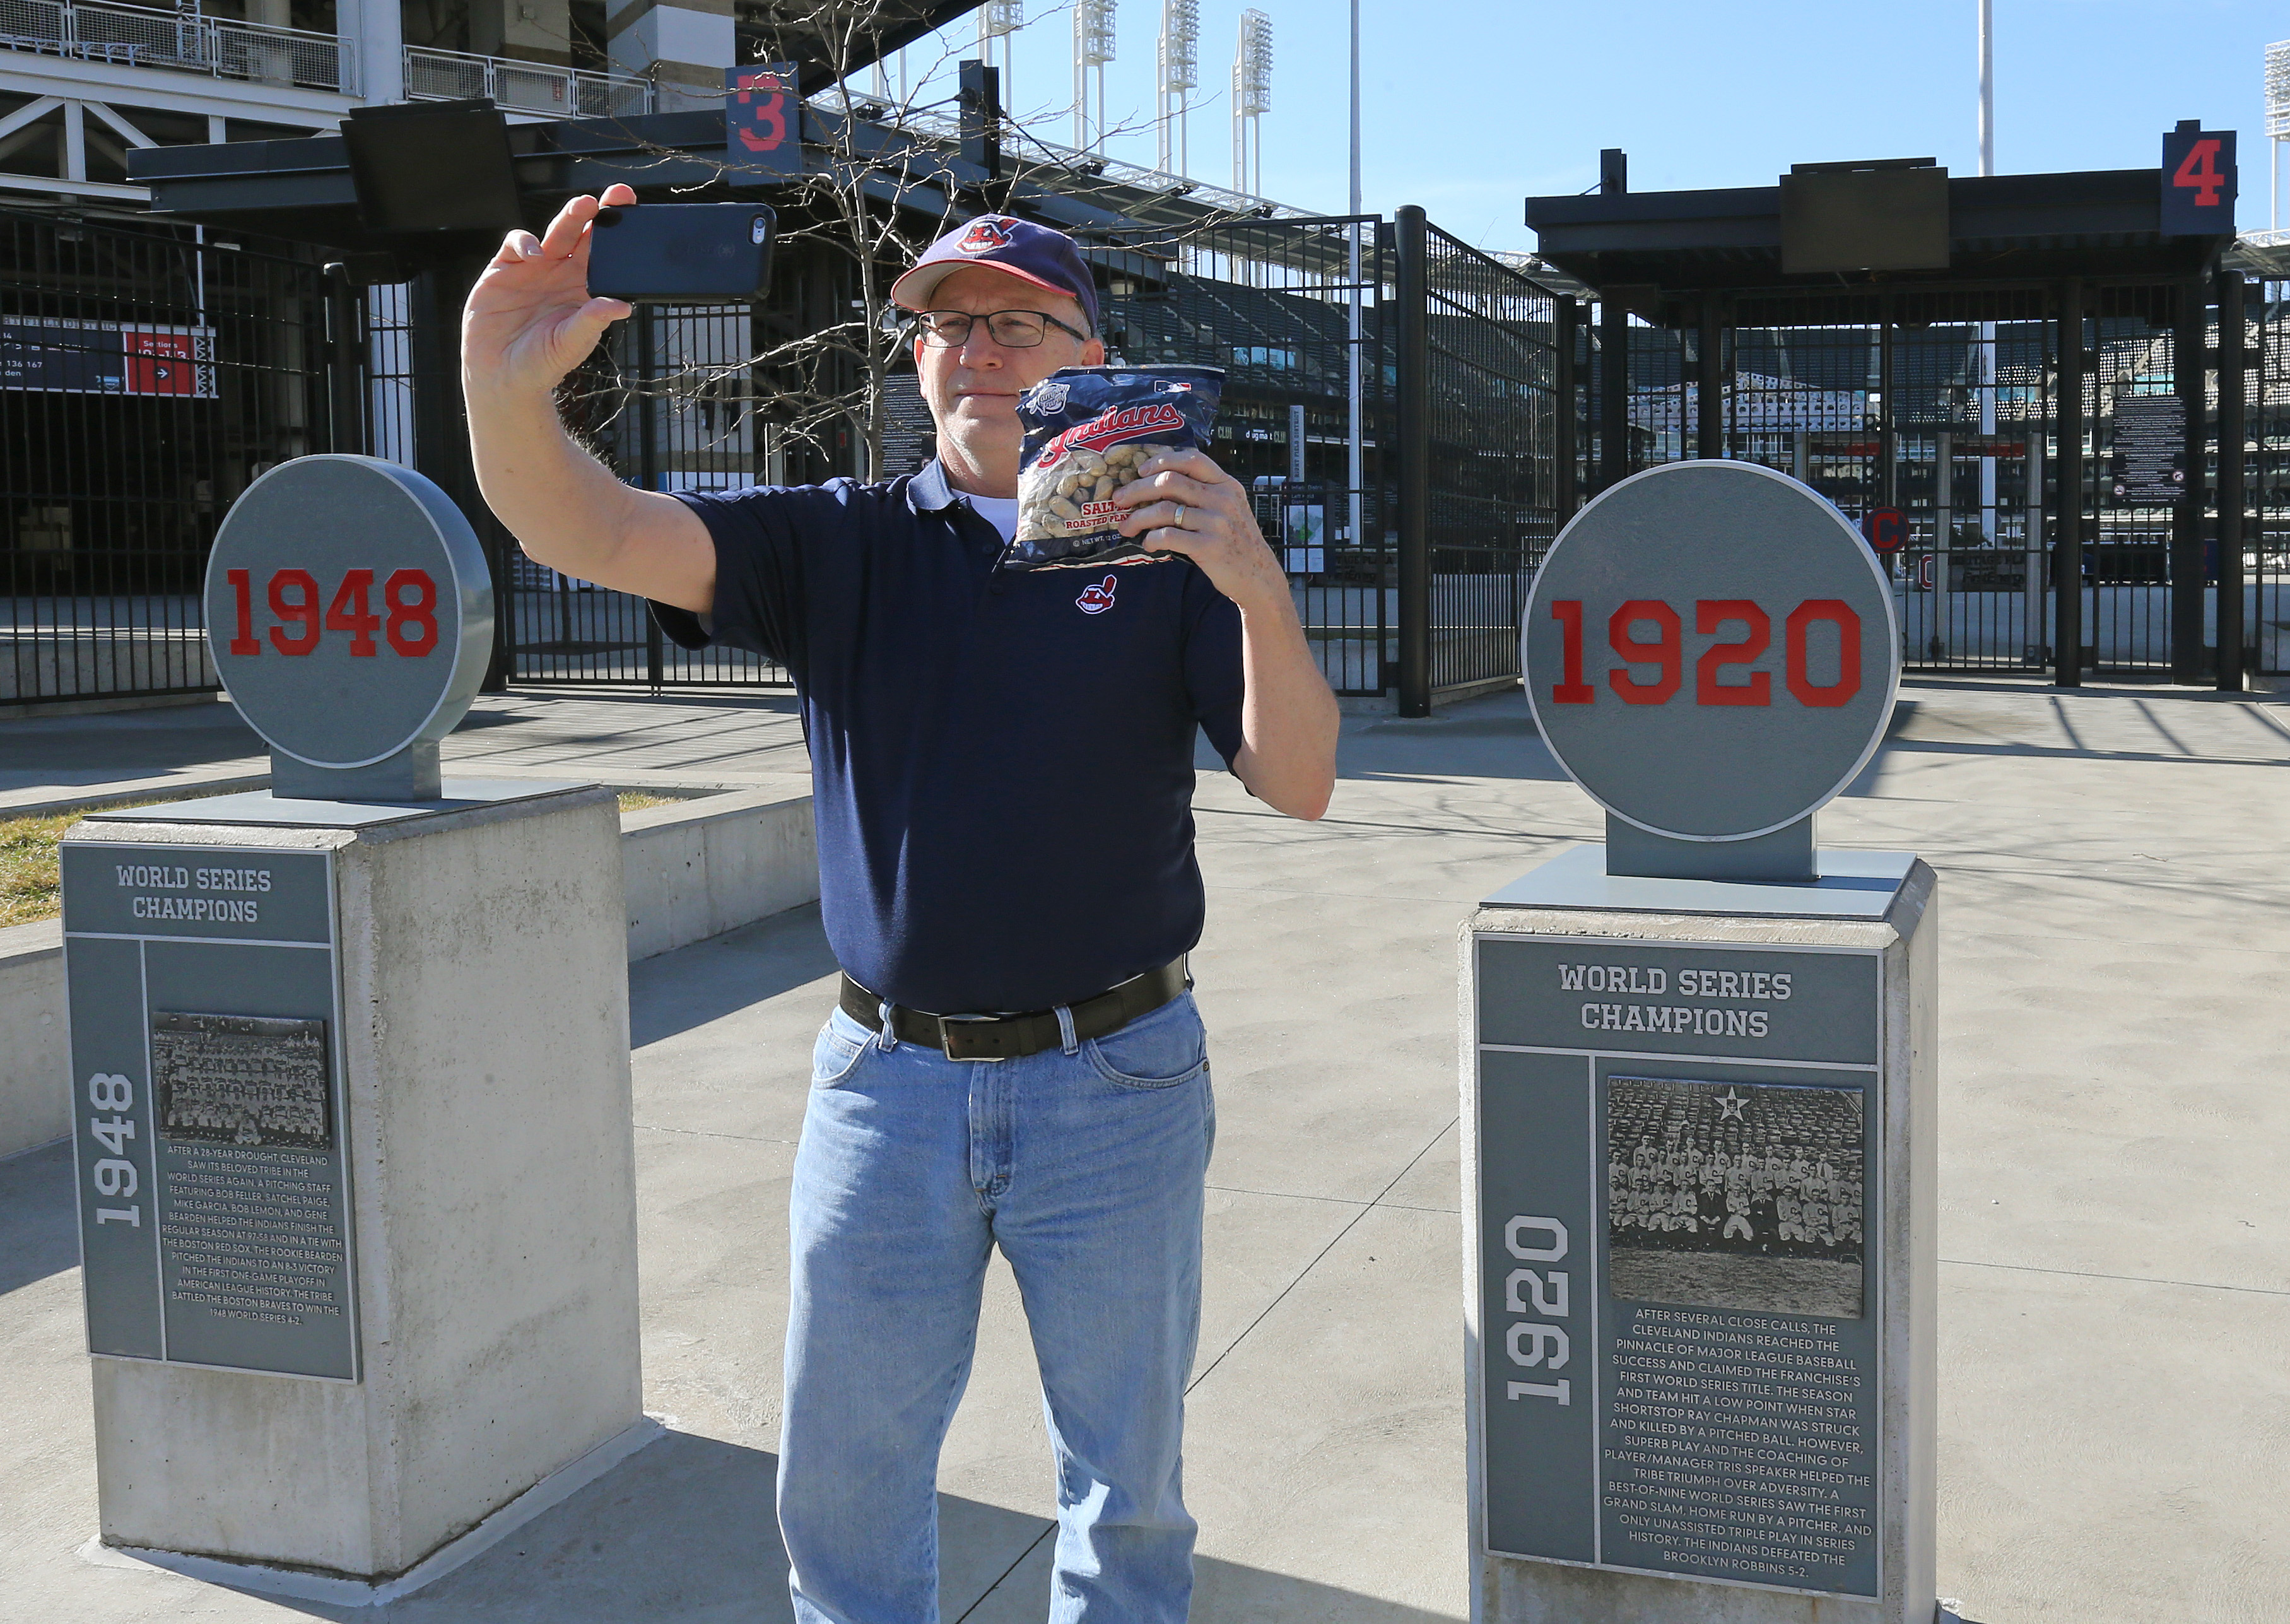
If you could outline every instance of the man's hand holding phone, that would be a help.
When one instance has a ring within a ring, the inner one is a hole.
[[[602,207],[632,205],[637,201],[632,188],[616,183],[599,196],[577,196],[564,204],[541,238],[524,230],[511,231],[472,291],[464,311],[462,341],[464,387],[468,396],[546,396],[589,355],[610,324],[631,315],[632,307],[621,300],[589,296],[588,276],[591,223]]]
[[[713,602],[715,561],[712,545],[701,520],[675,497],[629,487],[567,436],[557,415],[553,389],[589,355],[610,324],[631,315],[630,304],[590,295],[588,284],[591,223],[601,207],[635,204],[633,189],[615,184],[599,196],[576,196],[563,207],[541,238],[522,230],[510,233],[470,292],[462,317],[462,372],[473,460],[482,494],[532,559],[578,578],[705,612]]]

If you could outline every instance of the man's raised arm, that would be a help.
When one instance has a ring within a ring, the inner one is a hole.
[[[476,475],[484,500],[535,561],[577,578],[704,613],[712,607],[716,572],[713,544],[699,516],[672,497],[637,490],[622,483],[566,435],[555,405],[554,388],[590,353],[611,323],[631,314],[627,303],[588,295],[589,226],[600,206],[634,205],[635,193],[615,185],[598,197],[579,196],[567,202],[540,239],[524,230],[511,232],[469,294],[462,323],[462,376]]]

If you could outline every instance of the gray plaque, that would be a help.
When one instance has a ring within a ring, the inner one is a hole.
[[[1489,1548],[1500,1554],[1870,1599],[1881,1595],[1878,1527],[1880,1270],[1868,1228],[1881,1203],[1877,1112],[1878,955],[1710,945],[1650,947],[1495,937],[1480,939],[1479,1144],[1484,1508]],[[1764,1044],[1702,1033],[1697,1053],[1677,1035],[1584,1024],[1584,1004],[1717,1011],[1768,1014]],[[1606,987],[1592,1000],[1589,965]]]
[[[1480,1035],[1482,1043],[1618,1054],[1647,1053],[1870,1066],[1878,1061],[1878,961],[1867,953],[1645,944],[1585,939],[1504,938],[1484,944],[1480,956]]]
[[[274,749],[310,766],[347,771],[382,762],[417,744],[433,744],[454,729],[474,698],[491,651],[493,608],[484,554],[466,518],[435,484],[410,468],[371,458],[328,453],[292,460],[257,479],[231,508],[212,547],[204,591],[210,650],[221,680],[245,720]]]
[[[1568,524],[1536,574],[1522,633],[1525,687],[1544,738],[1562,767],[1612,814],[1641,829],[1672,839],[1718,843],[1773,834],[1803,820],[1846,787],[1876,751],[1892,712],[1899,666],[1897,623],[1889,580],[1852,526],[1832,505],[1797,480],[1749,462],[1695,461],[1653,468],[1604,492]]]
[[[73,1094],[90,1350],[100,1354],[320,1378],[355,1379],[357,1372],[354,1262],[340,1061],[329,860],[324,852],[72,841],[63,846],[66,953],[74,1062]]]

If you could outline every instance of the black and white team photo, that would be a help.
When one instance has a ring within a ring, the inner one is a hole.
[[[1612,1294],[1623,1300],[1854,1318],[1863,1315],[1864,1230],[1863,1101],[1861,1089],[1617,1077],[1610,1079],[1607,1106],[1607,1223]]]

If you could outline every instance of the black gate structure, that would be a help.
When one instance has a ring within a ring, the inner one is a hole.
[[[729,490],[785,482],[785,467],[756,370],[760,314],[749,307],[644,305],[613,330],[605,353],[587,372],[589,387],[564,403],[571,427],[625,480],[643,490],[671,493]],[[763,656],[720,645],[691,652],[664,639],[642,599],[572,579],[514,552],[511,556],[512,680],[524,684],[639,684],[653,687],[788,686],[785,669]]]
[[[1389,463],[1390,372],[1382,332],[1392,292],[1392,228],[1376,216],[1229,220],[1197,228],[1119,228],[1080,231],[1079,241],[1109,268],[1101,316],[1109,355],[1134,364],[1189,364],[1223,367],[1227,375],[1212,454],[1248,489],[1265,541],[1283,557],[1301,620],[1332,686],[1348,696],[1384,693],[1396,669],[1399,582]],[[1354,391],[1358,396],[1360,452],[1356,468],[1350,444]]]
[[[1905,661],[1913,666],[1960,670],[2028,671],[2044,667],[2050,620],[2041,499],[2050,396],[2042,300],[2032,295],[2020,321],[1950,322],[1896,300],[1863,321],[1737,325],[1717,333],[1713,364],[1725,380],[1720,454],[1771,467],[1804,481],[1857,520],[1888,508],[1900,513],[1897,543],[1881,553],[1894,582]],[[1634,390],[1633,419],[1662,428],[1654,460],[1700,455],[1700,391],[1685,381],[1698,373],[1703,333],[1677,335],[1678,383]],[[2135,657],[2143,646],[2130,637],[2116,657]]]
[[[214,691],[199,596],[206,554],[220,520],[246,485],[275,464],[332,444],[326,308],[320,268],[308,252],[244,235],[48,210],[0,210],[0,601],[1,605],[0,704],[67,702]]]
[[[622,479],[640,489],[666,492],[727,490],[783,481],[785,469],[753,360],[764,347],[757,328],[767,317],[761,307],[722,303],[701,306],[645,304],[610,331],[597,355],[560,395],[571,431]],[[504,621],[501,652],[504,679],[525,686],[788,687],[785,669],[762,656],[723,646],[689,652],[662,637],[641,598],[576,580],[531,560],[480,507],[470,513],[495,560],[497,611]],[[415,399],[421,388],[420,348],[413,340],[414,291],[404,284],[367,288],[363,301],[366,449],[372,455],[414,465],[420,460]]]
[[[1398,211],[1395,333],[1401,575],[1399,710],[1403,716],[1428,716],[1433,704],[1515,684],[1519,680],[1519,628],[1531,581],[1563,520],[1560,490],[1559,298],[1546,286],[1430,224],[1420,208]]]
[[[2277,284],[2260,284],[2245,316],[2242,272],[2218,269],[2231,238],[2163,232],[2158,171],[1952,179],[1923,160],[1799,167],[1777,188],[1633,196],[1619,153],[1607,155],[1601,196],[1528,200],[1545,259],[1596,302],[1569,358],[1586,391],[1573,404],[1586,492],[1655,462],[1693,457],[1749,458],[1802,477],[1864,528],[1893,577],[1905,664],[1934,671],[2050,674],[2070,686],[2085,673],[2242,687],[2245,669],[2275,670],[2280,652],[2264,635],[2278,564],[2266,523],[2245,524],[2245,472],[2262,498],[2273,454],[2269,388]],[[1896,184],[1922,170],[1940,203],[1926,241],[1872,231],[1870,211],[1819,224],[1814,197]]]
[[[2278,262],[2249,284],[2246,330],[2250,435],[2245,449],[2246,489],[2250,510],[2246,537],[2242,625],[2253,669],[2270,674],[2290,672],[2290,279],[2280,275]]]
[[[1519,267],[1477,252],[1413,212],[1406,253],[1396,222],[1317,216],[1060,148],[1005,164],[989,75],[968,74],[960,119],[893,118],[814,100],[812,112],[879,156],[865,185],[921,241],[968,212],[1018,212],[1077,232],[1101,268],[1111,347],[1134,361],[1211,362],[1229,374],[1216,453],[1248,486],[1267,544],[1280,555],[1324,669],[1340,692],[1379,698],[1406,688],[1405,709],[1517,680],[1516,616],[1526,574],[1549,542],[1565,500],[1553,458],[1572,425],[1557,409],[1567,356],[1555,337],[1562,301]],[[534,568],[484,511],[468,458],[453,348],[456,306],[486,257],[474,236],[403,232],[369,220],[337,140],[183,147],[139,154],[132,168],[173,228],[291,236],[344,271],[306,284],[311,321],[333,308],[335,420],[301,448],[363,449],[420,467],[467,510],[493,564],[499,637],[488,684],[785,685],[787,672],[743,654],[665,648],[638,602]],[[805,195],[751,173],[718,120],[670,114],[516,126],[506,132],[524,224],[541,221],[566,193],[626,180],[649,199],[737,196],[773,201],[784,227],[770,295],[748,308],[655,308],[616,329],[608,356],[568,404],[578,428],[617,475],[649,490],[689,492],[767,481],[897,475],[899,457],[868,468],[854,397],[847,429],[829,420],[857,380],[829,364],[796,384],[757,364],[788,339],[818,334],[852,319],[855,265],[793,226],[829,223]],[[890,380],[907,467],[927,449],[928,428],[911,376]]]

